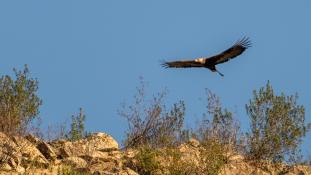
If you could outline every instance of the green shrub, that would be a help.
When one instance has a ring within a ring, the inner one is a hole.
[[[0,131],[9,134],[25,134],[30,123],[34,118],[38,116],[39,112],[39,107],[42,103],[42,101],[37,95],[38,85],[38,81],[35,79],[30,77],[30,73],[26,64],[23,71],[13,70],[15,74],[15,79],[8,75],[2,76],[0,80]]]
[[[227,150],[226,149],[223,144],[218,142],[218,140],[206,140],[206,141],[202,143],[202,147],[200,150],[200,166],[197,168],[199,169],[197,174],[216,175],[218,175],[220,172],[228,162],[228,158],[226,155]]]
[[[70,130],[66,136],[67,139],[71,141],[74,141],[85,138],[87,136],[87,132],[85,130],[85,125],[84,127],[85,119],[85,114],[83,112],[82,108],[79,109],[79,114],[75,115],[72,115],[72,118]]]
[[[74,169],[75,168],[73,168],[69,166],[61,166],[58,170],[57,175],[90,175],[90,173],[84,173]]]
[[[310,124],[305,123],[305,108],[301,105],[297,105],[297,101],[298,95],[285,96],[285,94],[275,95],[271,85],[268,82],[265,88],[263,87],[258,90],[260,91],[254,91],[253,96],[246,108],[247,113],[250,119],[250,132],[247,133],[247,154],[250,160],[260,160],[269,161],[273,163],[279,163],[284,161],[289,162],[295,162],[299,154],[299,146],[310,127]]]
[[[197,174],[216,175],[220,173],[220,172],[228,161],[223,151],[224,150],[222,145],[216,142],[207,142],[198,148],[190,148],[189,152],[184,153],[188,156],[184,156],[184,154],[178,147],[172,148],[160,148],[156,149],[146,146],[138,148],[138,152],[134,158],[135,163],[130,165],[131,168],[135,170],[142,175],[156,175],[160,174],[173,175],[184,175]],[[198,153],[199,157],[196,156]]]
[[[195,167],[191,162],[187,162],[182,160],[182,153],[176,148],[167,148],[155,149],[150,147],[144,146],[145,147],[141,147],[137,150],[139,151],[137,155],[135,156],[136,164],[131,167],[132,168],[136,170],[139,174],[144,175],[157,175],[161,174],[174,175],[179,175],[188,174],[191,172],[195,172]]]
[[[146,146],[142,147],[141,147],[137,150],[139,151],[135,157],[135,160],[138,162],[130,168],[132,168],[142,175],[151,175],[162,172],[163,171],[163,167],[161,164],[160,160],[158,159],[161,154],[160,151],[157,150]]]

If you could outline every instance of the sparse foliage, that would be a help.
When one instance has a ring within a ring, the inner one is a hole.
[[[207,96],[207,104],[206,108],[208,112],[204,114],[203,119],[200,124],[198,130],[195,134],[203,143],[213,141],[211,142],[216,142],[220,144],[224,147],[236,148],[239,140],[240,129],[238,121],[234,119],[233,114],[226,109],[222,109],[219,97],[217,96],[209,90],[206,90]]]
[[[0,80],[0,131],[9,134],[25,134],[26,131],[29,124],[34,118],[38,116],[39,112],[39,107],[42,103],[42,101],[37,95],[38,85],[38,81],[35,79],[30,77],[30,73],[26,64],[24,70],[20,71],[13,69],[15,74],[15,79],[8,75],[2,76]]]
[[[133,105],[125,106],[118,113],[125,118],[128,122],[128,129],[126,133],[127,137],[124,142],[125,147],[137,147],[143,145],[148,145],[153,147],[157,147],[166,146],[177,144],[180,140],[184,138],[186,132],[183,130],[183,126],[185,111],[185,105],[183,101],[178,102],[173,105],[172,109],[166,110],[163,100],[165,96],[165,92],[160,93],[152,98],[150,103],[146,102],[145,89],[145,84],[141,79],[141,87],[137,88],[138,93],[135,96],[135,102]]]
[[[85,125],[84,127],[85,119],[85,115],[81,107],[79,110],[79,114],[75,115],[72,115],[72,118],[70,130],[67,136],[66,136],[68,140],[75,141],[84,138],[86,135],[87,137],[87,132],[85,130]]]
[[[61,123],[59,123],[53,124],[48,126],[46,131],[45,134],[45,139],[48,141],[50,141],[62,139],[68,139],[69,134],[67,128],[67,123],[65,122]]]
[[[168,174],[172,175],[187,174],[207,174],[216,175],[227,162],[227,157],[225,153],[225,146],[235,143],[238,130],[231,113],[221,108],[218,97],[211,93],[208,94],[208,106],[209,114],[213,115],[213,120],[204,124],[199,128],[200,134],[191,131],[183,129],[184,116],[185,106],[183,101],[173,105],[172,109],[166,112],[163,100],[165,93],[161,93],[152,99],[150,103],[146,104],[145,96],[145,84],[141,81],[141,86],[138,90],[138,95],[135,96],[135,103],[124,110],[120,111],[121,116],[125,117],[129,123],[129,128],[125,142],[126,148],[133,147],[137,149],[138,153],[135,157],[137,163],[130,166],[140,174]],[[189,140],[191,134],[200,137],[201,147],[196,149],[196,153],[200,155],[196,161],[199,164],[194,164],[192,160],[184,159],[183,154],[180,150],[179,145]]]
[[[277,95],[274,92],[269,82],[268,82],[266,86],[259,89],[259,91],[254,91],[253,97],[246,106],[246,110],[250,120],[250,132],[247,133],[247,153],[250,160],[262,160],[269,161],[273,163],[280,163],[284,161],[288,162],[292,162],[296,160],[299,152],[299,146],[310,127],[310,124],[306,124],[305,119],[305,110],[303,106],[296,103],[298,95],[285,96],[285,94]]]

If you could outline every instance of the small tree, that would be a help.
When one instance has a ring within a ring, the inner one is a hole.
[[[30,73],[26,64],[23,71],[18,71],[14,68],[13,70],[15,74],[15,80],[8,75],[2,76],[0,79],[0,131],[9,134],[25,134],[28,126],[33,119],[38,116],[39,112],[39,107],[42,103],[42,101],[37,95],[38,85],[38,81],[35,79],[30,77]]]
[[[79,109],[79,114],[77,115],[72,115],[71,127],[69,132],[67,136],[67,140],[68,139],[72,141],[75,141],[83,138],[87,135],[87,131],[86,133],[84,124],[85,120],[85,116],[83,112],[82,108]]]
[[[275,95],[271,85],[270,86],[269,80],[266,86],[259,89],[259,91],[254,91],[253,99],[246,105],[246,110],[250,120],[250,132],[247,133],[246,137],[248,143],[247,150],[248,157],[252,160],[267,160],[275,163],[279,163],[285,161],[290,162],[295,160],[299,152],[299,146],[311,125],[305,123],[305,108],[301,105],[297,105],[297,101],[298,95],[285,96],[285,94]]]

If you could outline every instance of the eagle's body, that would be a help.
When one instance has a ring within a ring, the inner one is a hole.
[[[243,38],[237,42],[230,48],[223,52],[217,55],[206,58],[200,58],[193,60],[175,61],[169,62],[165,62],[161,65],[166,68],[191,68],[195,67],[199,68],[204,67],[209,69],[213,72],[218,72],[222,77],[223,75],[216,69],[215,65],[220,64],[226,62],[235,57],[241,54],[248,48],[251,46],[251,41],[247,38]]]

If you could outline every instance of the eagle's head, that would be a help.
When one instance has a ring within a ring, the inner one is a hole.
[[[200,64],[205,64],[206,59],[204,58],[198,58],[194,60],[196,61],[194,62],[202,63]]]

